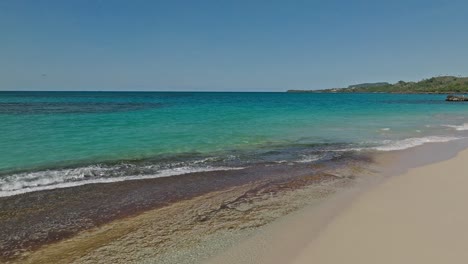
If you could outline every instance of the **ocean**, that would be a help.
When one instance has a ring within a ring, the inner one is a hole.
[[[0,196],[9,196],[35,191],[77,186],[88,184],[174,176],[195,172],[237,170],[259,165],[315,163],[339,158],[350,153],[400,150],[431,142],[445,142],[468,136],[468,104],[444,102],[445,95],[356,94],[187,92],[0,92]]]

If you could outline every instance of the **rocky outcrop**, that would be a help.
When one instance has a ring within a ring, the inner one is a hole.
[[[468,97],[463,96],[465,95],[460,96],[448,95],[446,99],[446,101],[460,102],[461,101],[468,101]]]

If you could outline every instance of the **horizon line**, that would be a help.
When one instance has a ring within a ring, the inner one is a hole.
[[[289,90],[292,90],[290,89],[282,91],[240,91],[242,90],[237,91],[235,90],[231,91],[209,90],[195,91],[197,90],[177,90],[173,91],[167,90],[0,90],[0,94],[2,92],[144,92],[178,92],[182,93],[187,92],[194,92],[207,93],[211,92],[222,93],[239,93],[243,92],[248,93],[285,93]]]

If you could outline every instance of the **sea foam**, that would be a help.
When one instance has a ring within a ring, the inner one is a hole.
[[[446,127],[452,128],[458,131],[464,131],[468,130],[468,123],[465,123],[461,125],[442,125]]]
[[[402,150],[422,145],[427,143],[448,142],[453,140],[462,139],[459,137],[454,137],[434,136],[424,137],[410,138],[399,140],[390,140],[382,141],[383,145],[370,148],[379,151],[387,151]]]
[[[98,166],[89,166],[80,168],[56,170],[52,170],[24,173],[13,174],[0,179],[0,197],[6,197],[30,192],[62,188],[73,187],[89,184],[118,182],[132,180],[148,179],[181,175],[190,173],[214,171],[235,170],[244,169],[241,167],[215,167],[211,166],[199,167],[181,167],[161,170],[156,173],[147,175],[139,175],[115,177],[102,177],[111,169]]]

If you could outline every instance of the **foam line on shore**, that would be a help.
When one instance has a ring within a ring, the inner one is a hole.
[[[89,184],[106,183],[118,182],[132,180],[148,179],[181,175],[191,173],[214,171],[236,170],[243,169],[242,167],[233,168],[231,167],[211,167],[206,167],[197,168],[187,167],[181,167],[179,168],[162,170],[156,174],[146,175],[139,175],[118,177],[106,178],[87,179],[69,182],[63,182],[63,177],[58,173],[59,176],[52,178],[40,178],[32,181],[28,181],[27,177],[21,181],[16,181],[10,184],[4,183],[0,192],[0,197],[4,197],[16,195],[31,192],[73,187]],[[45,172],[35,172],[38,173],[47,173]],[[62,182],[57,182],[58,180],[62,180]]]
[[[458,131],[464,131],[468,130],[468,123],[465,123],[461,125],[444,125],[442,126],[452,128]]]
[[[447,142],[463,138],[459,137],[436,136],[435,136],[430,136],[426,137],[419,137],[403,139],[402,140],[384,141],[384,144],[381,146],[373,147],[373,149],[380,151],[387,151],[402,150],[422,145],[428,143],[440,143]]]

